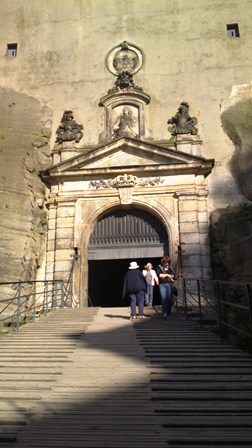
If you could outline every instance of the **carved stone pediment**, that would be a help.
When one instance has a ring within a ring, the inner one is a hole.
[[[207,160],[201,157],[187,154],[176,150],[172,147],[169,149],[147,142],[136,139],[126,138],[121,138],[103,145],[99,145],[95,148],[75,156],[59,164],[53,166],[47,171],[42,173],[43,179],[48,183],[54,182],[58,179],[65,180],[70,179],[74,180],[79,178],[104,182],[106,180],[117,178],[116,182],[133,182],[134,176],[152,179],[158,178],[161,176],[174,176],[182,174],[190,174],[207,176],[211,171],[215,161],[211,159]],[[133,176],[125,178],[125,173],[129,176]]]

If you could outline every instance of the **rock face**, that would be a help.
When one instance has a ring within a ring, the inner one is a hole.
[[[236,104],[226,110],[221,117],[223,128],[234,144],[235,150],[230,160],[229,166],[240,190],[248,200],[252,201],[252,142],[251,138],[252,132],[252,98],[246,100],[237,102]]]
[[[252,260],[252,206],[244,204],[240,206],[228,207],[225,209],[218,209],[211,215],[210,234],[210,238],[212,253],[212,265],[214,278],[218,279],[248,282],[252,282],[252,274],[251,270]]]
[[[26,95],[6,90],[1,88],[0,93],[1,100],[0,119],[0,142],[1,160],[0,175],[1,201],[0,227],[1,237],[1,251],[0,266],[1,278],[8,281],[35,279],[37,270],[40,266],[45,248],[46,224],[46,212],[44,208],[45,188],[38,175],[38,171],[51,165],[50,150],[47,144],[51,134],[51,128],[50,113],[48,109],[43,109],[38,101]]]

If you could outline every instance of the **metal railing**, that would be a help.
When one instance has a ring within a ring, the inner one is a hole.
[[[207,325],[216,331],[219,335],[221,342],[225,339],[232,339],[232,341],[240,343],[252,350],[252,283],[238,282],[207,279],[188,278],[184,278],[178,281],[177,285],[179,293],[176,303],[177,312],[183,312],[186,318],[194,318],[199,321],[201,326]]]
[[[4,282],[0,283],[0,325],[5,327],[12,326],[18,331],[21,325],[29,321],[35,321],[36,317],[42,314],[47,314],[49,310],[56,308],[63,308],[66,306],[71,306],[71,301],[69,297],[69,292],[67,288],[67,284],[60,280],[56,281],[46,281],[14,282],[10,283]]]

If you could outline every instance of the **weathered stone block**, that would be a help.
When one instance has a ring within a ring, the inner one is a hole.
[[[55,230],[48,230],[48,241],[51,241],[49,240],[54,241],[55,239]]]
[[[55,230],[56,225],[56,221],[52,219],[51,218],[48,222],[48,231],[51,230]]]
[[[201,266],[201,256],[199,255],[192,255],[190,256],[183,256],[183,260],[182,262],[184,267],[188,266],[190,267],[194,267]]]
[[[206,212],[207,210],[207,201],[203,200],[198,200],[197,205],[198,203],[198,211],[201,212]]]
[[[194,244],[187,244],[182,246],[182,258],[185,253],[185,256],[190,255],[197,255],[202,253],[202,249],[200,245],[196,243]]]
[[[47,263],[53,262],[55,257],[55,255],[54,251],[48,251],[47,253],[46,260],[47,258]]]
[[[73,243],[72,239],[65,239],[61,238],[63,239],[57,239],[56,242],[56,249],[71,249],[73,252]]]
[[[73,234],[74,232],[73,227],[66,227],[68,228],[61,227],[56,229],[56,239],[67,239],[65,238],[73,239]]]
[[[213,278],[212,277],[212,270],[210,266],[208,267],[204,267],[203,265],[202,270],[202,278],[207,279]]]
[[[193,200],[179,200],[179,210],[180,212],[191,211],[197,211],[198,209],[197,205],[197,201]]]
[[[201,222],[208,222],[208,216],[207,212],[198,212],[198,221]]]
[[[47,241],[47,250],[50,251],[54,251],[55,247],[55,243],[54,239],[51,239]]]
[[[208,222],[201,222],[198,227],[200,235],[201,234],[208,234],[209,230],[209,226]]]
[[[201,267],[193,267],[187,266],[184,268],[183,266],[183,274],[185,277],[194,278],[201,278],[202,274],[202,270]]]
[[[69,274],[71,270],[72,264],[72,260],[67,261],[63,261],[57,260],[59,261],[55,262],[55,272],[65,272]]]
[[[201,263],[202,267],[211,267],[211,262],[210,257],[206,255],[202,255],[201,258]]]
[[[63,218],[74,217],[75,215],[75,207],[70,207],[72,206],[67,207],[63,206],[65,207],[60,207],[58,208],[58,212],[57,214],[58,218]]]
[[[205,255],[210,256],[211,250],[210,245],[206,245],[208,244],[204,245],[201,245],[200,248],[200,252],[203,256]]]
[[[185,222],[180,224],[180,229],[181,233],[193,233],[198,232],[198,222],[196,221],[194,222]]]
[[[210,243],[209,239],[209,235],[207,234],[200,234],[199,236],[200,240],[200,244],[203,245],[209,245]]]
[[[64,218],[58,218],[57,221],[57,226],[58,228],[65,227],[63,228],[69,227],[73,227],[74,225],[74,217],[66,217]]]
[[[181,234],[181,243],[183,244],[183,248],[186,252],[186,244],[192,244],[199,243],[200,241],[200,235],[197,233],[185,233]]]
[[[61,250],[57,249],[55,252],[55,260],[58,261],[66,261],[73,260],[73,251],[62,249]]]
[[[190,212],[181,212],[180,215],[180,222],[193,222],[197,221],[198,223],[198,212],[196,211],[192,211]]]

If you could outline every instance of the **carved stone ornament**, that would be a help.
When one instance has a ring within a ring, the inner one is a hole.
[[[140,87],[135,85],[133,79],[133,75],[139,71],[142,66],[142,54],[140,50],[135,46],[131,45],[124,41],[118,46],[112,49],[108,55],[106,61],[108,70],[114,75],[118,77],[113,88],[108,91],[108,93],[113,93],[120,90],[129,89],[144,90]]]
[[[123,73],[127,72],[130,76],[136,73],[141,69],[143,61],[142,54],[139,48],[125,41],[120,44],[112,49],[107,56],[106,60],[107,68],[113,75],[118,76]]]
[[[187,102],[182,102],[179,107],[177,114],[167,121],[168,126],[168,130],[172,135],[185,134],[190,134],[195,135],[199,132],[195,126],[197,123],[197,118],[193,117],[190,117],[189,112],[189,106]]]
[[[57,135],[55,143],[60,144],[64,143],[62,142],[67,142],[74,141],[77,143],[80,141],[83,136],[83,125],[79,124],[78,125],[74,119],[73,112],[69,110],[64,112],[59,126],[56,132]]]
[[[118,188],[119,198],[120,198],[120,202],[122,205],[131,204],[132,202],[132,187],[125,187],[123,188]]]
[[[134,187],[136,184],[137,186],[138,181],[137,177],[132,175],[129,175],[125,173],[125,174],[118,176],[111,182],[111,186],[115,188],[128,187]]]
[[[116,188],[120,189],[127,188],[131,188],[137,185],[142,186],[152,186],[156,185],[161,184],[164,182],[160,177],[150,178],[152,177],[142,178],[140,179],[135,176],[131,175],[124,174],[124,175],[117,176],[115,179],[104,180],[92,181],[89,184],[89,188],[101,189],[102,188]]]

